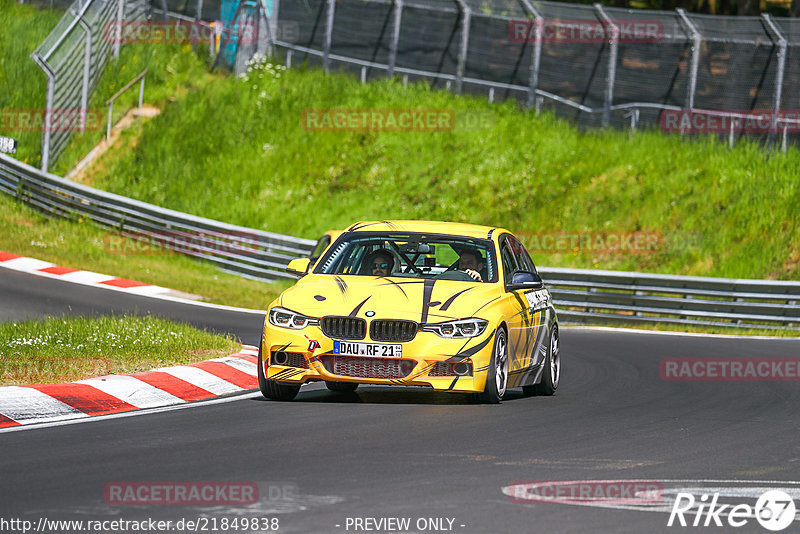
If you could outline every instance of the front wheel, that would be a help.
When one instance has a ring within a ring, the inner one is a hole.
[[[507,385],[509,365],[506,334],[504,328],[498,327],[495,335],[494,346],[486,381],[484,392],[479,395],[480,402],[490,404],[496,404],[501,402],[505,394]]]
[[[545,367],[543,371],[541,382],[535,385],[524,387],[525,394],[533,394],[537,395],[550,396],[554,394],[559,384],[561,371],[560,350],[558,331],[555,327],[551,333],[547,355],[544,363]]]
[[[284,401],[290,401],[295,398],[299,391],[301,385],[286,384],[271,380],[266,379],[264,372],[264,365],[262,353],[263,348],[263,337],[259,345],[258,366],[257,372],[259,388],[264,397],[271,400]]]

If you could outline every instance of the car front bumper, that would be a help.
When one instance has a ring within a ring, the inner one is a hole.
[[[439,391],[462,392],[483,392],[493,348],[494,329],[490,326],[482,335],[471,338],[453,339],[443,338],[432,332],[419,332],[412,341],[401,343],[403,350],[401,359],[389,358],[334,355],[334,340],[325,336],[319,326],[308,326],[300,330],[278,327],[266,322],[262,338],[262,358],[264,375],[267,379],[292,384],[301,384],[319,380],[354,383],[429,387]],[[369,338],[359,342],[373,343]],[[455,372],[465,372],[465,367],[468,372],[460,375]]]

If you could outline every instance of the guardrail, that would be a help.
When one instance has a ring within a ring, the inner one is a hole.
[[[800,329],[800,282],[682,276],[630,272],[553,268],[540,268],[539,272],[548,285],[560,318],[566,322],[619,323],[635,324],[648,323],[778,329]]]
[[[769,328],[800,329],[800,282],[696,277],[628,272],[553,268],[541,267],[539,271],[551,291],[561,319],[567,323],[611,323],[620,324],[651,323],[752,328]],[[69,218],[85,217],[114,231],[108,244],[110,254],[127,245],[113,241],[120,237],[136,239],[133,252],[140,252],[140,243],[167,248],[212,262],[227,271],[258,279],[289,278],[284,268],[291,259],[310,254],[314,241],[233,225],[167,209],[85,186],[41,171],[0,153],[0,190],[47,214]]]
[[[140,249],[143,242],[147,244],[148,250],[155,251],[157,247],[167,248],[212,262],[224,270],[250,277],[269,280],[288,276],[284,269],[287,263],[296,257],[309,255],[314,245],[314,241],[243,227],[175,211],[74,183],[54,175],[46,173],[0,153],[0,191],[9,194],[46,214],[73,219],[84,217],[113,230],[107,245],[111,253],[124,253],[132,242]],[[132,238],[130,244],[121,238]]]

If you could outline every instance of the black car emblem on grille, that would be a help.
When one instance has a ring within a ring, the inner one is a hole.
[[[371,310],[370,310],[365,313],[365,315],[368,317],[373,317],[375,314],[375,312]]]

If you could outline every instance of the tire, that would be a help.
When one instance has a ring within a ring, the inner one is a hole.
[[[495,336],[494,344],[485,386],[484,392],[478,395],[480,402],[488,404],[497,404],[501,402],[505,394],[507,388],[509,363],[508,358],[508,350],[506,332],[502,327],[498,327]]]
[[[266,379],[264,374],[262,350],[263,342],[263,337],[259,346],[258,365],[257,373],[258,377],[259,389],[264,397],[271,400],[282,401],[290,401],[294,399],[300,390],[300,385],[286,384],[271,380]]]
[[[351,393],[355,392],[359,385],[358,383],[344,382],[340,382],[326,381],[326,387],[331,391],[339,393]]]
[[[524,393],[530,395],[552,396],[558,387],[560,380],[561,369],[560,356],[560,347],[558,329],[554,328],[551,333],[547,354],[544,364],[545,368],[542,374],[542,378],[539,384],[523,387]]]

